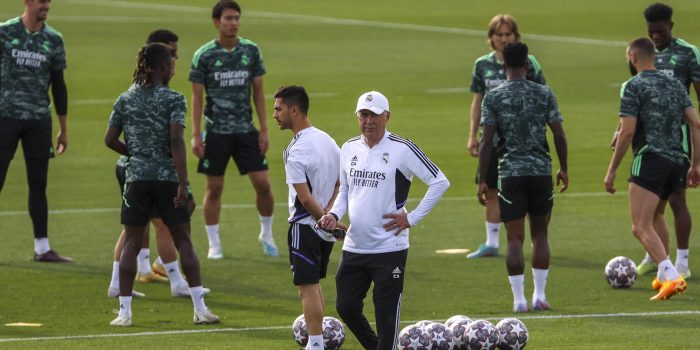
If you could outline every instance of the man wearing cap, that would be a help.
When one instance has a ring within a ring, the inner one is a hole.
[[[356,113],[362,134],[347,141],[341,148],[339,194],[330,211],[319,220],[319,225],[326,230],[335,228],[337,221],[347,213],[351,224],[344,241],[341,263],[336,274],[336,287],[337,291],[336,308],[339,315],[358,339],[365,349],[395,349],[398,338],[399,312],[401,302],[409,239],[409,228],[416,225],[437,203],[449,186],[449,181],[436,165],[412,142],[386,130],[391,115],[387,98],[379,92],[371,91],[360,96],[357,103]],[[417,176],[429,186],[425,196],[414,210],[409,213],[405,206],[413,176]],[[374,283],[373,298],[377,328],[376,334],[363,313],[363,302],[371,283]]]

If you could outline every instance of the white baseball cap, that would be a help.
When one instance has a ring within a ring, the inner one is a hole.
[[[379,92],[375,91],[371,91],[365,93],[360,96],[358,100],[355,114],[356,113],[362,110],[369,110],[376,114],[380,114],[386,111],[390,111],[389,106],[388,100],[384,95]]]

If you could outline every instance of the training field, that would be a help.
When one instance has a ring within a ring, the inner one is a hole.
[[[507,12],[517,17],[523,39],[541,62],[547,81],[558,98],[569,142],[570,190],[556,197],[550,228],[551,266],[547,295],[553,310],[519,315],[529,328],[532,349],[673,349],[698,347],[700,316],[700,232],[696,229],[691,239],[690,269],[695,273],[686,293],[664,302],[649,302],[651,276],[641,276],[631,290],[612,290],[602,276],[606,261],[621,254],[639,261],[644,251],[631,233],[626,191],[630,154],[620,168],[616,184],[620,192],[613,196],[604,193],[602,182],[611,154],[608,144],[617,120],[620,84],[629,77],[624,51],[627,40],[647,34],[642,12],[648,1],[509,0],[497,1],[415,1],[244,0],[241,35],[258,43],[264,53],[266,102],[271,141],[268,157],[276,208],[274,234],[279,247],[286,246],[286,188],[281,154],[291,138],[290,131],[279,131],[272,115],[272,93],[283,84],[303,84],[311,94],[310,120],[341,143],[360,132],[353,113],[357,97],[365,91],[380,90],[390,99],[392,116],[387,129],[416,142],[446,174],[453,184],[438,207],[412,231],[400,326],[425,319],[443,321],[456,313],[495,321],[512,316],[512,298],[503,257],[467,261],[463,255],[435,254],[437,249],[477,247],[484,239],[483,211],[475,197],[474,175],[477,161],[466,153],[471,71],[474,60],[489,51],[484,34],[491,16]],[[49,265],[32,263],[32,225],[26,212],[27,192],[23,159],[18,149],[0,199],[0,349],[186,348],[199,349],[295,349],[289,325],[301,311],[298,294],[291,282],[286,248],[280,258],[265,258],[256,241],[259,226],[248,179],[237,175],[233,164],[229,164],[221,223],[225,260],[206,260],[207,241],[200,207],[193,216],[193,240],[200,257],[204,286],[212,289],[206,304],[223,319],[220,325],[200,327],[193,325],[191,300],[171,298],[167,284],[134,284],[148,298],[133,300],[133,327],[122,329],[108,326],[118,301],[106,298],[114,244],[120,230],[119,215],[120,198],[113,171],[117,155],[105,147],[102,142],[113,100],[130,85],[137,50],[153,28],[168,28],[179,34],[179,62],[171,87],[190,97],[189,64],[195,49],[216,36],[209,17],[213,0],[54,0],[48,22],[63,33],[68,52],[69,146],[66,153],[51,161],[48,194],[50,210],[49,227],[52,248],[75,259],[74,265]],[[700,2],[674,0],[674,35],[700,45]],[[323,281],[328,315],[336,316],[334,274],[341,245],[336,246],[327,279]],[[204,178],[196,173],[195,157],[188,151],[188,169],[197,201],[201,202]],[[0,19],[20,15],[24,8],[20,0],[1,0]],[[688,190],[689,207],[700,227],[700,190]],[[418,180],[410,193],[412,210],[426,189]],[[350,333],[343,349],[362,349]],[[529,263],[526,269],[526,295],[533,293]],[[41,323],[40,327],[5,327],[5,323]],[[373,317],[371,293],[365,311]],[[675,259],[675,235],[670,248]]]

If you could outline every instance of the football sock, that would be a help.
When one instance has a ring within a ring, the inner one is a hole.
[[[131,310],[131,306],[132,296],[119,296],[119,305],[120,303],[119,312],[119,316],[126,316],[130,317],[132,313]]]
[[[527,303],[526,299],[524,295],[524,275],[516,275],[514,276],[509,276],[509,280],[513,294],[514,298],[514,305],[525,304]]]
[[[209,246],[212,247],[214,246],[219,247],[221,246],[219,235],[219,224],[214,224],[216,225],[207,225],[205,226],[207,233],[209,241]]]
[[[534,299],[538,299],[542,301],[546,301],[545,293],[546,283],[547,283],[548,269],[538,269],[532,268],[534,285],[533,301],[534,303]]]
[[[148,248],[143,248],[139,251],[137,260],[138,262],[138,273],[142,275],[146,275],[152,272],[150,264],[150,249]]]
[[[308,341],[306,348],[306,350],[320,350],[324,349],[324,346],[323,335],[310,335]]]
[[[118,289],[120,285],[119,282],[119,261],[114,261],[113,264],[113,268],[111,277],[110,288],[113,288]]]
[[[273,216],[264,216],[260,215],[259,218],[261,226],[261,236],[265,239],[272,239],[272,222]]]
[[[499,247],[500,227],[500,223],[496,223],[486,222],[486,230],[487,236],[486,245],[490,247],[497,248]]]
[[[35,251],[36,254],[43,254],[49,251],[50,249],[48,238],[44,237],[42,238],[36,238],[34,239]]]
[[[677,254],[675,264],[677,266],[682,266],[687,267],[688,265],[689,249],[677,249]]]
[[[171,287],[179,286],[187,283],[180,272],[179,267],[178,260],[174,261],[163,265],[170,281]]]
[[[655,264],[649,253],[646,253],[645,256],[640,264],[649,263]]]
[[[196,312],[202,314],[200,313],[205,313],[207,309],[204,302],[203,295],[203,290],[202,286],[198,286],[196,287],[191,287],[190,290],[191,296],[193,303],[195,311]]]
[[[658,269],[657,272],[657,278],[659,282],[663,282],[666,281],[666,278],[662,270],[663,269]]]
[[[677,271],[674,266],[671,262],[670,259],[666,258],[658,264],[659,268],[663,273],[667,281],[673,281],[679,278],[680,277]]]

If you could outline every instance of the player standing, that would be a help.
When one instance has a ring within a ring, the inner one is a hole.
[[[684,156],[680,133],[682,119],[691,127],[692,143],[696,149],[700,140],[700,123],[685,88],[678,80],[668,76],[654,67],[656,59],[653,41],[646,38],[638,38],[631,42],[627,49],[627,61],[638,73],[622,85],[620,110],[621,126],[612,157],[604,182],[606,192],[615,193],[614,182],[617,169],[631,143],[634,154],[629,182],[629,195],[633,233],[659,267],[658,279],[654,282],[659,292],[650,300],[662,300],[684,291],[687,285],[669,259],[658,229],[668,232],[664,222],[659,220],[668,199],[677,188],[685,186],[687,176],[688,185],[696,186],[700,180],[700,154],[696,152],[693,157],[689,173],[683,160]],[[659,228],[659,222],[665,226]]]
[[[520,35],[515,18],[507,14],[498,14],[489,23],[487,36],[492,52],[479,58],[475,61],[472,73],[471,90],[474,94],[470,112],[470,126],[468,144],[468,150],[472,156],[477,157],[479,151],[477,141],[477,133],[479,129],[481,114],[481,104],[485,94],[503,83],[506,79],[505,71],[503,65],[503,49],[507,44],[520,41]],[[486,223],[486,242],[480,245],[477,251],[467,255],[468,259],[498,255],[500,231],[500,223],[497,186],[498,172],[497,152],[493,152],[489,168],[486,174],[486,182],[489,187],[485,209]],[[545,85],[545,81],[540,64],[534,56],[530,55],[527,59],[529,63],[526,78],[537,83]],[[496,136],[493,141],[495,147],[499,143]],[[478,170],[477,172],[477,184],[479,183]]]
[[[546,136],[547,125],[552,131],[560,168],[556,173],[557,185],[562,184],[561,192],[568,188],[567,140],[562,125],[563,118],[559,111],[555,97],[548,87],[526,79],[528,68],[528,48],[524,43],[514,42],[505,46],[503,51],[504,65],[507,81],[485,95],[482,106],[482,122],[484,127],[479,158],[479,170],[480,180],[478,194],[481,204],[488,204],[489,186],[485,180],[494,151],[492,139],[497,132],[504,145],[503,155],[499,157],[498,190],[500,218],[505,224],[508,240],[506,263],[511,287],[514,297],[513,312],[528,312],[528,307],[524,292],[524,268],[523,245],[525,230],[525,217],[529,216],[532,245],[532,269],[535,288],[532,299],[532,309],[537,310],[549,310],[545,292],[550,260],[548,240],[548,225],[553,205],[554,191],[552,181],[552,166]]]
[[[267,161],[264,155],[269,145],[266,119],[263,84],[264,65],[261,51],[255,43],[238,35],[242,8],[233,0],[219,0],[213,8],[212,20],[218,31],[218,38],[205,44],[195,52],[189,79],[192,83],[192,110],[193,130],[192,151],[200,159],[197,171],[206,175],[206,184],[203,206],[204,217],[209,241],[208,259],[222,259],[223,255],[219,234],[220,213],[225,171],[230,157],[234,159],[241,175],[247,174],[256,192],[256,205],[260,215],[261,231],[258,238],[266,255],[279,256],[272,234],[272,220],[274,201],[270,186]],[[252,120],[251,87],[260,129],[256,130]],[[205,125],[202,129],[202,115],[203,97],[205,90],[207,97],[204,111]]]

